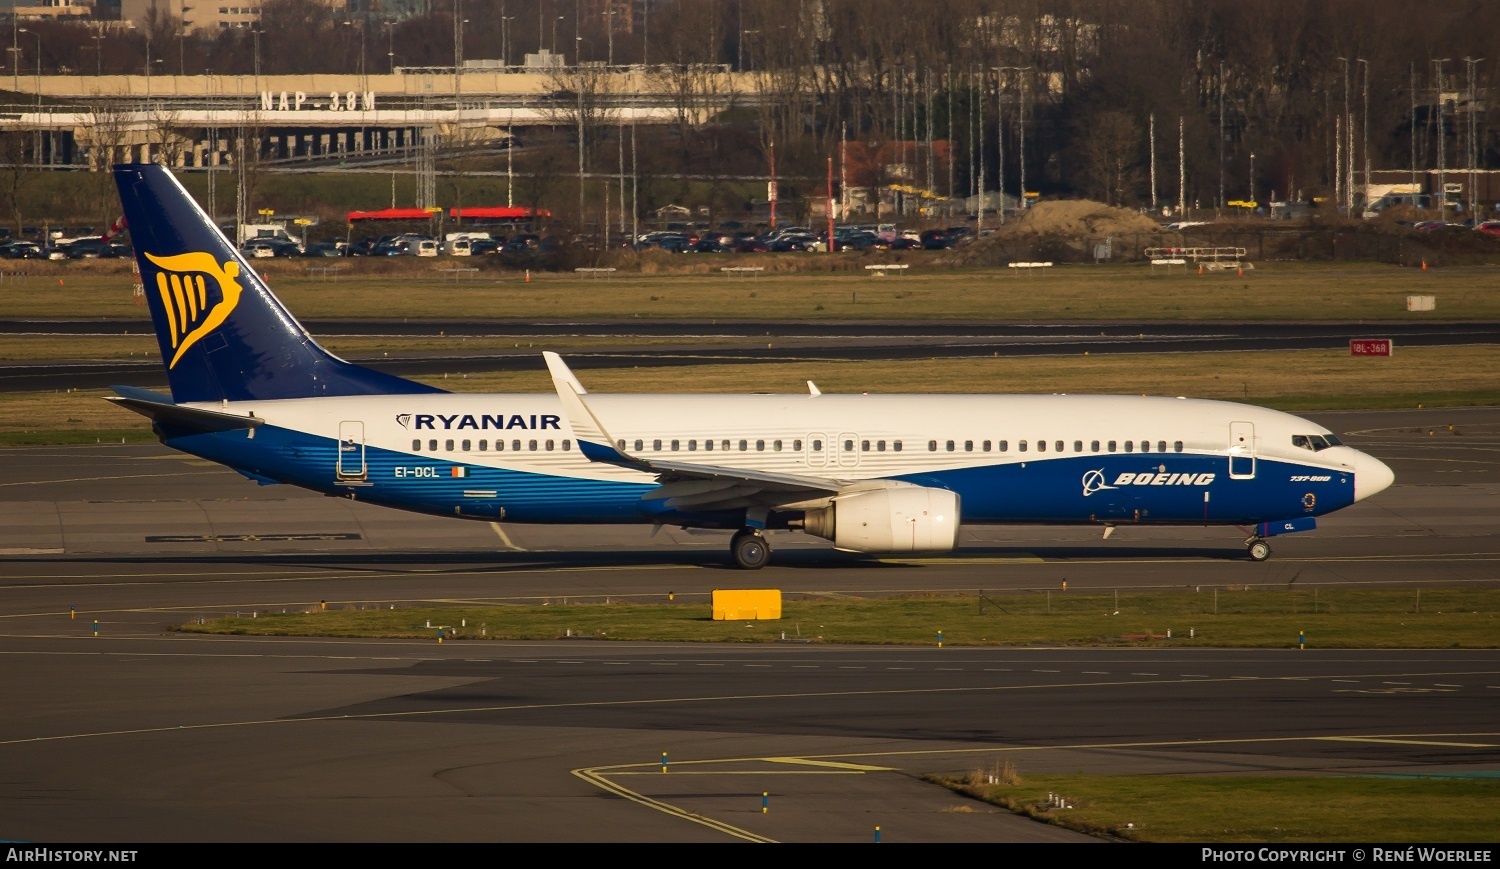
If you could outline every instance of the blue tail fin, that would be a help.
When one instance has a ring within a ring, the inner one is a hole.
[[[346,362],[320,347],[292,316],[166,167],[154,164],[116,165],[114,172],[173,397],[178,402],[301,398],[323,396],[431,393],[445,391]]]

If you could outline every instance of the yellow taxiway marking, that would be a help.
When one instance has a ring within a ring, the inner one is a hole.
[[[518,546],[509,537],[503,526],[498,522],[490,522],[489,525],[505,546],[515,551],[529,551],[522,547]]]
[[[868,772],[877,772],[892,771],[891,768],[838,762],[817,760],[799,757],[768,757],[763,760],[772,763],[791,764],[824,767],[849,771]]]
[[[1495,743],[1474,743],[1439,741],[1370,737],[1314,737],[1318,741],[1375,743],[1390,744],[1466,748],[1495,748]]]

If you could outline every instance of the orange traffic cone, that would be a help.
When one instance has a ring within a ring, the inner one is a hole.
[[[1424,259],[1421,263],[1421,269],[1423,270],[1427,270],[1427,265]]]
[[[528,283],[530,282],[530,276],[529,269],[525,269],[525,282]]]
[[[1203,267],[1201,263],[1199,263],[1198,266],[1198,275],[1203,275],[1204,271],[1203,272]]]

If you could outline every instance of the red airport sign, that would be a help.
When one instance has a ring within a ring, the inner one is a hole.
[[[1393,341],[1389,339],[1351,339],[1350,344],[1350,356],[1383,356],[1387,357],[1393,354]]]

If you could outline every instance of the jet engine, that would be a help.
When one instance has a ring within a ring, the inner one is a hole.
[[[805,532],[833,541],[838,549],[865,552],[949,551],[956,547],[960,518],[959,497],[952,491],[927,487],[903,486],[856,492],[835,497],[829,506],[806,512],[803,525]]]

